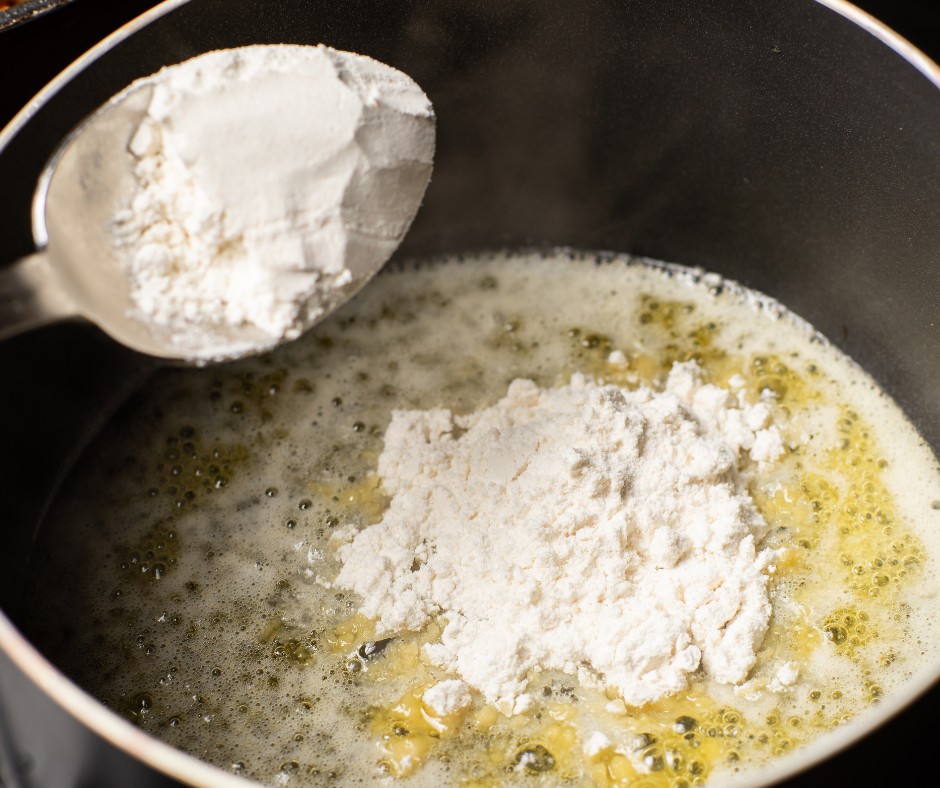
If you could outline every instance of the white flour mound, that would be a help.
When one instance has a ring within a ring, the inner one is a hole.
[[[341,298],[343,291],[363,283],[396,249],[412,221],[430,177],[435,142],[433,110],[426,96],[407,75],[367,57],[324,47],[273,45],[214,51],[170,67],[134,83],[128,90],[151,89],[148,109],[128,147],[136,160],[134,190],[111,226],[116,244],[123,249],[135,315],[170,330],[173,344],[193,357],[224,357],[296,337]],[[230,326],[248,331],[233,340]]]
[[[766,404],[748,405],[742,395],[703,382],[695,363],[674,365],[663,393],[597,385],[578,375],[560,389],[541,389],[528,380],[514,380],[504,398],[491,407],[463,417],[444,409],[394,412],[377,469],[391,502],[382,521],[359,532],[337,552],[344,565],[334,583],[362,595],[362,614],[377,620],[380,635],[421,628],[434,616],[446,622],[440,641],[424,647],[428,660],[455,674],[507,714],[521,712],[532,702],[526,691],[529,674],[547,668],[576,675],[583,684],[614,689],[629,705],[641,705],[687,687],[689,674],[702,665],[710,677],[721,683],[742,683],[753,665],[771,613],[766,583],[777,553],[757,547],[768,528],[747,493],[738,469],[754,461],[774,461],[784,450]]]

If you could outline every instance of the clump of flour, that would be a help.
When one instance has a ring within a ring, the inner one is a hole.
[[[134,315],[168,330],[172,343],[193,357],[217,358],[264,348],[295,337],[374,273],[399,245],[413,218],[430,177],[435,142],[433,110],[426,96],[408,76],[366,57],[323,47],[274,45],[215,51],[165,69],[130,86],[127,91],[151,90],[148,108],[128,147],[135,159],[134,192],[112,222],[115,241],[124,251]]]
[[[471,702],[471,697],[466,685],[463,681],[456,679],[449,679],[440,682],[425,690],[422,696],[422,701],[434,713],[441,716],[447,716],[467,707]]]
[[[662,392],[598,385],[577,374],[561,388],[541,389],[529,380],[516,380],[496,405],[462,417],[444,409],[394,412],[377,469],[391,502],[382,521],[355,534],[337,550],[343,566],[334,583],[362,595],[361,613],[376,620],[380,635],[423,628],[434,616],[446,623],[439,641],[425,646],[425,657],[456,675],[507,714],[523,711],[532,701],[526,690],[530,673],[547,668],[576,675],[583,684],[613,689],[630,705],[640,705],[687,687],[689,674],[701,667],[718,683],[741,683],[752,667],[771,612],[766,583],[776,554],[758,547],[768,528],[746,491],[740,469],[752,462],[773,462],[784,450],[766,404],[747,405],[739,384],[730,390],[704,383],[694,362],[674,365]]]

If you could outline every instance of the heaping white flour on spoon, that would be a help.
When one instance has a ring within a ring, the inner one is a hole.
[[[169,329],[175,345],[196,359],[221,358],[294,338],[335,304],[343,292],[362,283],[392,254],[407,231],[430,177],[435,144],[433,108],[424,93],[407,75],[364,56],[319,46],[272,45],[214,51],[167,68],[128,87],[152,89],[149,107],[128,147],[136,159],[135,190],[112,224],[116,243],[126,251],[125,267],[135,312],[146,321]],[[249,337],[233,338],[229,327],[248,329]]]
[[[377,620],[379,635],[423,628],[433,616],[446,622],[440,641],[425,646],[425,658],[455,674],[508,715],[522,711],[533,702],[526,690],[532,672],[549,669],[575,674],[583,684],[613,689],[628,705],[641,705],[684,688],[699,665],[718,683],[741,683],[752,667],[771,612],[766,583],[778,554],[758,547],[768,527],[749,498],[739,469],[748,463],[774,462],[785,449],[766,405],[746,403],[740,380],[733,379],[730,390],[703,383],[695,363],[675,364],[662,392],[598,385],[577,374],[561,388],[541,389],[530,381],[516,380],[496,405],[463,417],[444,409],[394,412],[377,470],[391,503],[381,522],[357,532],[344,528],[338,554],[344,564],[334,584],[360,593],[363,614]]]

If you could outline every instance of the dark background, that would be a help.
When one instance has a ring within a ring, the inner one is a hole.
[[[156,4],[157,0],[80,0],[30,23],[0,33],[0,127],[4,126],[41,87],[84,51],[125,22]],[[889,776],[896,785],[930,784],[936,778],[928,778],[935,770],[932,754],[937,750],[936,740],[939,692],[935,690],[894,722],[886,726],[843,755],[786,784],[787,788],[860,784],[874,784]],[[883,21],[936,60],[940,61],[940,3],[935,0],[858,0],[857,5]]]
[[[157,0],[81,0],[26,24],[0,33],[0,129],[44,85],[80,54],[122,24],[157,4]],[[940,63],[940,3],[935,0],[859,0],[855,4],[867,11],[907,38],[932,58]]]

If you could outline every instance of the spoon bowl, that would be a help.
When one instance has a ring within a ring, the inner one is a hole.
[[[277,251],[254,258],[289,279],[301,275],[316,282],[328,280],[319,267],[319,256],[346,258],[346,268],[338,283],[306,292],[294,325],[278,334],[245,318],[233,323],[203,313],[213,304],[225,304],[225,293],[201,293],[196,318],[156,319],[139,308],[126,257],[133,252],[122,239],[117,217],[136,213],[135,195],[140,193],[139,158],[132,149],[135,135],[147,121],[152,103],[162,104],[158,78],[139,79],[98,108],[68,134],[42,169],[32,203],[32,231],[38,252],[0,272],[0,339],[57,319],[80,317],[93,322],[120,343],[138,352],[168,360],[201,365],[262,353],[298,335],[342,305],[375,275],[398,245],[420,206],[430,175],[430,162],[426,162],[427,129],[423,121],[412,126],[398,102],[424,96],[419,87],[399,72],[352,53],[333,53],[346,67],[353,61],[395,83],[387,95],[356,81],[375,77],[339,77],[336,85],[316,99],[316,115],[327,119],[297,127],[298,145],[280,148],[303,164],[314,150],[330,150],[333,138],[342,146],[343,165],[334,165],[326,152],[321,171],[292,170],[283,176],[274,164],[276,186],[294,197],[290,210],[312,210],[313,230],[302,225],[306,217],[285,219],[287,240],[297,232],[299,245],[326,244],[306,253],[305,268],[278,268]],[[245,158],[244,149],[215,161],[216,168],[232,172],[239,187],[262,173],[272,156],[269,145],[260,156]],[[215,113],[211,127],[215,136],[244,128],[244,118]],[[349,126],[356,115],[341,111],[354,93],[365,101],[360,129]],[[214,203],[226,222],[243,207],[218,198]],[[310,104],[310,74],[290,97]],[[191,271],[184,290],[191,293],[209,278],[202,268],[193,282]],[[170,207],[156,211],[157,223],[178,221]],[[264,287],[280,285],[273,281],[255,287],[248,298],[265,300]],[[398,124],[378,114],[380,106],[406,118]],[[223,268],[213,273],[214,281],[241,273]],[[387,135],[393,135],[387,150],[375,146]],[[214,256],[206,251],[198,260],[213,264]],[[269,119],[260,109],[250,117]],[[315,200],[342,200],[335,206]]]
[[[153,87],[145,83],[120,93],[89,116],[63,140],[42,171],[32,202],[32,230],[38,252],[0,272],[0,339],[58,320],[78,317],[90,320],[123,345],[151,356],[179,362],[193,362],[192,356],[173,342],[170,329],[148,322],[135,313],[128,280],[122,266],[121,253],[107,231],[124,198],[132,191],[134,158],[127,146],[149,107]],[[253,326],[227,326],[233,358],[266,350],[272,346],[271,338]]]

